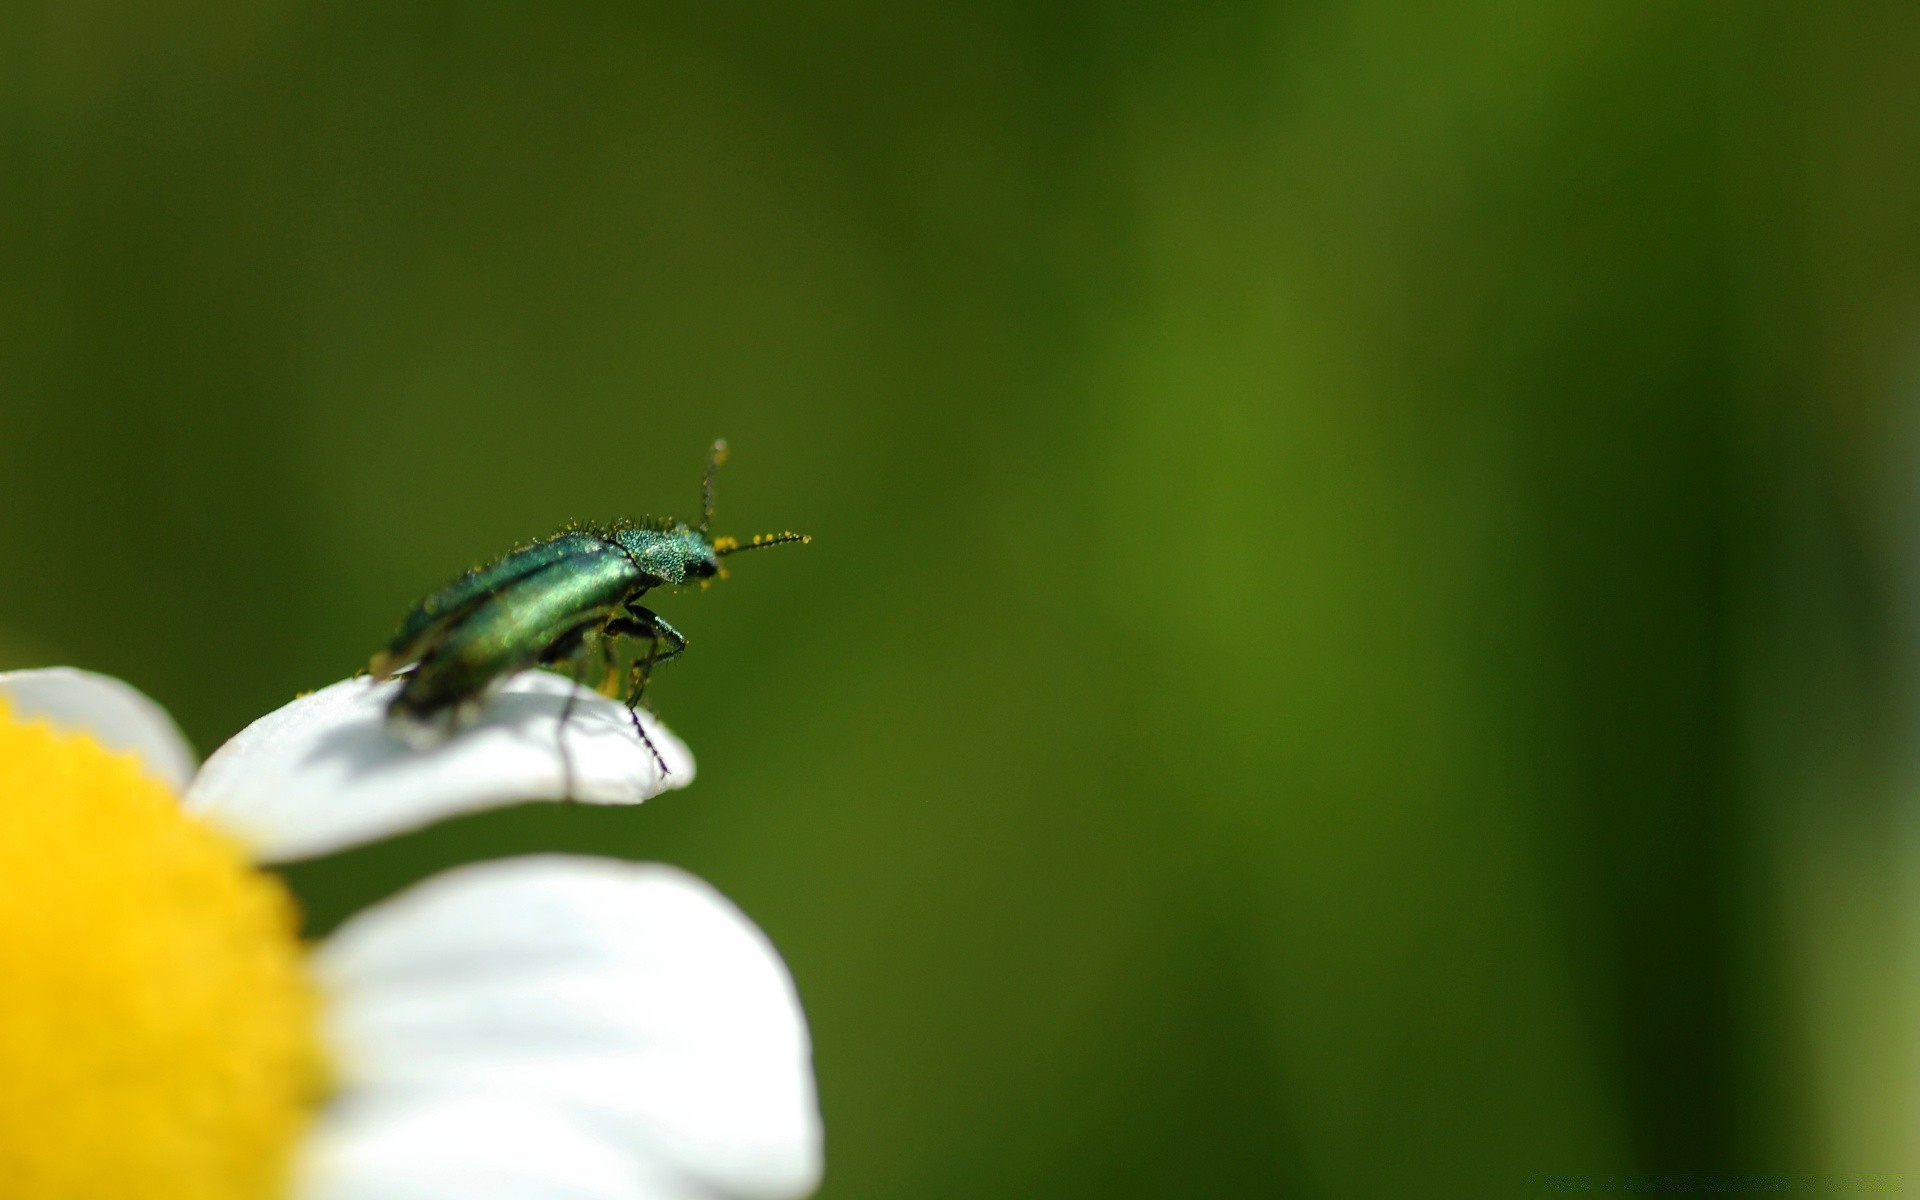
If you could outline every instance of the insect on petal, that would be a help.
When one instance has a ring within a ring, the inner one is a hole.
[[[696,768],[687,746],[644,712],[640,717],[670,771],[665,777],[633,729],[626,707],[550,674],[534,671],[512,678],[484,704],[473,723],[435,747],[415,748],[389,730],[385,712],[399,682],[352,678],[301,698],[255,721],[213,754],[186,792],[186,806],[246,841],[263,861],[287,861],[316,856],[426,825],[447,817],[540,799],[571,799],[596,804],[632,804],[692,781]],[[557,734],[569,691],[574,693],[562,754]]]

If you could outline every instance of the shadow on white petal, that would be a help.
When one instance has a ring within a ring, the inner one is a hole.
[[[84,731],[111,749],[136,754],[153,774],[179,792],[187,787],[198,761],[192,747],[163,708],[130,685],[112,677],[68,667],[0,672],[0,694],[5,696],[17,717],[43,719],[57,726]]]
[[[672,1181],[648,1180],[628,1156],[550,1108],[501,1096],[420,1095],[392,1102],[346,1103],[326,1113],[309,1136],[296,1169],[294,1200],[700,1200],[699,1195],[674,1186]]]
[[[821,1132],[806,1023],[786,968],[765,936],[713,888],[675,868],[585,858],[546,856],[480,864],[449,872],[353,919],[317,951],[313,967],[328,996],[327,1033],[347,1099],[361,1104],[431,1094],[494,1096],[544,1104],[623,1149],[641,1169],[661,1179],[679,1179],[696,1194],[785,1200],[810,1194],[822,1172]]]
[[[389,730],[384,714],[400,683],[351,678],[294,701],[248,726],[210,757],[185,794],[187,807],[245,840],[264,861],[286,861],[324,854],[463,814],[535,800],[566,798],[596,804],[632,804],[692,781],[695,767],[686,745],[645,713],[641,718],[670,770],[666,777],[632,728],[625,706],[550,674],[533,670],[510,679],[484,706],[475,722],[437,746],[415,749]],[[575,696],[560,749],[560,719],[571,691]]]

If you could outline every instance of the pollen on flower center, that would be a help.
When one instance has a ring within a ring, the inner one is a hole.
[[[283,1191],[291,1151],[318,1099],[322,1065],[316,1032],[316,1002],[296,936],[293,903],[277,881],[252,869],[238,845],[181,812],[175,797],[129,756],[112,753],[88,736],[14,718],[0,700],[0,1196],[160,1200],[274,1197]]]

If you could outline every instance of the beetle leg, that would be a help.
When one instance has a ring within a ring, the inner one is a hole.
[[[670,661],[684,652],[689,640],[662,617],[639,604],[628,604],[620,616],[607,623],[606,631],[616,636],[638,639],[649,639],[669,644],[667,652],[657,654],[655,660],[656,665]]]
[[[645,706],[649,712],[653,711],[651,705],[646,702],[645,693],[653,667],[658,663],[659,638],[650,639],[647,652],[632,662],[629,667],[629,685],[626,703],[631,712]]]
[[[646,672],[650,672],[654,649],[657,645],[656,639],[651,645],[644,660],[636,660],[631,667],[634,683],[630,690],[626,706],[635,732],[653,756],[663,780],[672,774],[664,758],[647,733],[638,715],[640,697],[644,690]],[[647,664],[643,671],[642,661]]]
[[[575,669],[572,679],[574,686],[569,690],[556,726],[556,740],[563,767],[563,800],[571,802],[573,798],[575,772],[571,753],[566,741],[565,732],[577,696],[584,688],[585,669],[590,664],[591,656],[585,652],[584,639],[575,654]]]
[[[630,710],[638,709],[644,702],[645,691],[654,668],[678,657],[687,649],[688,641],[685,636],[658,615],[639,605],[628,605],[626,618],[619,623],[624,636],[647,639],[649,644],[647,654],[632,663],[630,669],[630,688],[627,702]]]
[[[637,736],[652,756],[663,780],[671,777],[672,772],[658,748],[647,733],[639,718],[636,705],[630,700],[627,706],[631,723]]]
[[[629,665],[630,683],[626,705],[636,733],[652,753],[664,779],[671,773],[663,757],[646,732],[637,712],[644,703],[645,690],[654,667],[678,656],[687,647],[687,639],[662,618],[639,604],[628,604],[620,617],[608,623],[604,630],[611,636],[648,640],[648,651]],[[669,647],[663,654],[662,643]]]
[[[601,656],[604,675],[597,689],[603,695],[610,699],[619,698],[619,678],[620,674],[614,636],[606,633],[603,628],[600,638]]]

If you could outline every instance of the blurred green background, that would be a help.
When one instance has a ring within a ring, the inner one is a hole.
[[[127,677],[172,708],[204,752],[263,711],[361,667],[409,603],[462,568],[568,519],[693,509],[706,442],[729,437],[719,527],[810,531],[812,547],[739,560],[727,584],[658,603],[694,642],[655,693],[702,763],[698,785],[631,812],[520,808],[292,870],[316,929],[447,862],[554,847],[674,861],[710,878],[767,929],[790,963],[813,1021],[834,1198],[1531,1195],[1686,1172],[1773,1180],[1896,1178],[1920,1163],[1920,826],[1913,814],[1920,349],[1920,29],[1901,3],[1158,3],[519,6],[15,0],[0,19],[0,659],[75,663]]]

